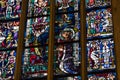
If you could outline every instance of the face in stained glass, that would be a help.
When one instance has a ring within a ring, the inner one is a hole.
[[[86,0],[86,7],[87,9],[97,7],[110,6],[111,4],[111,0]]]
[[[27,78],[38,77],[42,77],[47,75],[47,71],[48,57],[47,52],[48,54],[48,47],[40,47],[42,48],[34,47],[30,47],[32,48],[25,49],[24,56],[23,54],[24,59],[23,57],[23,63],[22,70],[23,78]]]
[[[29,0],[28,12],[28,16],[35,16],[42,15],[46,15],[50,13],[50,11],[49,4],[50,6],[49,0]]]
[[[14,74],[16,59],[16,51],[14,50],[10,51],[0,51],[0,79],[3,80],[3,79],[8,80],[13,80],[14,78]]]
[[[114,59],[115,61],[114,54],[114,49],[113,51],[114,44],[113,39],[104,39],[102,40],[98,40],[88,41],[87,46],[87,54],[88,64],[87,62],[88,65],[87,70],[90,71],[100,70],[111,69],[115,69],[115,63]]]
[[[48,43],[49,29],[49,17],[40,17],[42,18],[28,19],[27,24],[26,32],[25,41],[26,46],[33,46],[40,45],[44,45]]]
[[[81,16],[77,13],[71,13],[69,14],[63,14],[57,15],[56,20],[57,18],[55,25],[55,41],[59,42],[58,43],[62,42],[73,41],[79,40],[80,34],[80,22],[79,24],[80,19],[79,16]]]
[[[111,36],[113,32],[113,30],[112,25],[113,27],[112,22],[112,18],[111,9],[109,8],[105,9],[102,9],[94,11],[88,12],[86,17],[87,27],[87,37],[90,38],[94,38],[99,37],[97,38],[104,37]]]
[[[20,17],[21,9],[21,0],[16,0],[18,1],[14,0],[1,0],[0,3],[1,7],[0,8],[0,19],[5,19],[16,18]]]
[[[88,80],[116,80],[116,74],[112,72],[108,73],[104,73],[94,74],[88,75]]]
[[[54,47],[56,48],[55,51],[55,57],[54,55],[55,60],[54,58],[55,62],[54,65],[55,69],[55,73],[56,75],[63,74],[77,74],[81,71],[79,70],[80,68],[80,47],[79,43],[72,43],[68,44],[62,44]]]
[[[80,2],[80,0],[56,0],[57,10],[58,14],[60,12],[68,12],[75,11],[79,10]]]
[[[9,48],[16,47],[17,46],[18,36],[19,25],[19,21],[13,21],[15,22],[1,23],[0,24],[0,47],[3,48]]]

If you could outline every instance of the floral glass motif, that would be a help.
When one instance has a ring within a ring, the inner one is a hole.
[[[17,46],[18,36],[19,25],[19,21],[14,21],[10,22],[6,22],[8,23],[2,22],[0,24],[0,48],[9,48],[16,47]]]
[[[5,19],[16,18],[20,17],[21,9],[21,1],[23,0],[0,0],[0,19]]]
[[[89,8],[87,9],[97,7],[110,6],[111,4],[111,0],[86,0],[86,8]]]
[[[79,10],[80,2],[80,0],[56,0],[57,10],[58,14],[60,12],[71,12]]]
[[[82,80],[80,76],[76,76],[72,77],[66,77],[55,79],[53,80]]]
[[[28,19],[27,22],[26,32],[25,41],[25,45],[28,46],[32,46],[43,45],[48,44],[49,29],[49,20],[50,22],[49,16],[47,17],[36,18]]]
[[[88,75],[88,80],[117,80],[116,75],[116,73],[111,72],[109,73],[104,73],[94,74]]]
[[[55,46],[54,61],[55,59],[54,63],[55,71],[54,70],[55,74],[55,75],[59,75],[72,74],[76,74],[80,73],[80,62],[81,64],[80,60],[81,62],[80,49],[80,44],[78,43],[67,43],[69,44],[65,43],[67,44],[62,44]]]
[[[12,51],[6,50],[8,51],[0,51],[0,80],[14,80],[14,73],[15,69],[16,57],[16,51],[14,50],[10,50]]]
[[[47,66],[48,62],[48,47],[46,46],[47,47],[43,46],[45,47],[36,47],[26,48],[23,55],[23,62],[22,71],[23,79],[27,79],[25,78],[29,79],[27,78],[41,77],[47,76],[47,68],[48,64]]]
[[[31,16],[46,15],[50,14],[50,6],[49,8],[50,4],[49,0],[29,0],[28,9],[28,14],[29,18]]]
[[[113,29],[112,18],[111,9],[109,8],[105,9],[101,9],[88,12],[86,17],[87,27],[87,38],[96,38],[97,37],[98,38],[110,36],[113,34]]]
[[[75,41],[79,40],[80,34],[80,21],[79,23],[80,19],[80,14],[76,13],[69,13],[67,14],[59,14],[56,16],[55,29],[55,41],[58,43],[71,41]]]
[[[115,65],[114,49],[114,43],[113,39],[101,39],[103,40],[98,40],[88,41],[87,44],[87,61],[88,59],[87,68],[88,71],[102,70],[111,69],[115,69],[116,66]]]

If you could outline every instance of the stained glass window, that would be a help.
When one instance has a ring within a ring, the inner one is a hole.
[[[55,27],[55,38],[54,55],[54,74],[57,75],[64,75],[64,76],[68,74],[75,74],[79,75],[80,73],[81,56],[80,51],[81,51],[80,44],[80,12],[79,14],[80,1],[78,0],[56,0],[57,9],[56,12],[55,25],[54,29]],[[75,79],[71,77],[69,78],[62,78],[57,80],[59,80],[63,79],[66,80],[71,79],[71,80]]]
[[[18,39],[19,23],[21,22],[19,22],[21,10],[21,0],[0,0],[0,58],[1,56],[0,61],[0,80],[13,80],[14,78],[15,69],[16,63],[16,51]]]
[[[39,78],[37,77],[42,78],[47,76],[48,62],[48,43],[49,31],[50,25],[49,27],[50,19],[50,14],[49,16],[50,11],[49,7],[50,5],[49,0],[29,0],[28,4],[28,8],[27,19],[26,26],[25,39],[24,37],[25,42],[25,46],[23,56],[22,73],[22,78],[24,79]]]
[[[96,79],[94,80],[100,79],[104,80],[108,79],[112,80],[116,80],[116,75],[115,70],[116,68],[114,48],[113,29],[112,16],[111,7],[111,0],[86,0],[86,17],[87,39],[87,45],[86,43],[87,51],[87,67],[88,75],[88,79],[91,80]],[[105,72],[109,72],[110,73],[105,73]]]

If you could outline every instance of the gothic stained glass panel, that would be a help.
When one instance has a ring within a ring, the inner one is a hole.
[[[1,22],[0,25],[0,48],[12,48],[17,46],[18,36],[19,25],[19,21],[12,21],[8,22],[7,23],[5,22]]]
[[[76,13],[69,13],[67,14],[59,14],[56,16],[55,31],[55,40],[57,43],[64,42],[75,41],[79,40],[80,34],[80,21],[79,23],[80,19],[80,14]]]
[[[114,49],[114,43],[113,39],[103,39],[101,40],[96,40],[88,41],[87,44],[87,59],[88,61],[87,66],[87,70],[90,71],[104,70],[109,69],[115,69],[116,66],[115,65]]]
[[[29,17],[33,16],[46,15],[50,14],[50,6],[49,8],[50,4],[49,0],[29,0],[28,11],[28,15]]]
[[[50,22],[49,16],[45,16],[45,17],[36,18],[28,19],[27,22],[26,32],[25,41],[25,45],[28,46],[32,46],[43,45],[48,44],[49,29],[49,20]]]
[[[0,19],[5,19],[16,18],[20,17],[21,9],[21,1],[23,0],[1,0],[0,3]]]
[[[62,12],[71,12],[79,10],[80,2],[80,0],[56,0],[57,9],[57,13]]]
[[[8,50],[6,51],[0,51],[0,80],[14,80],[14,74],[16,59],[16,51],[14,50],[10,50],[12,51]]]
[[[55,70],[54,71],[55,75],[59,75],[72,74],[76,74],[80,73],[80,69],[79,71],[80,67],[80,62],[81,64],[80,60],[81,62],[80,49],[80,44],[78,43],[67,43],[65,44],[60,44],[55,46],[54,61],[55,59],[54,66]]]
[[[36,47],[26,48],[24,52],[23,59],[22,74],[23,79],[27,79],[37,77],[42,77],[47,76],[47,70],[48,66],[47,68],[48,60],[48,46],[44,47],[46,46],[42,47],[38,47],[40,48]]]
[[[88,80],[117,80],[116,75],[116,73],[109,72],[111,73],[104,73],[94,74],[88,75]]]
[[[113,35],[113,29],[112,18],[111,9],[109,8],[105,9],[103,9],[93,10],[89,12],[87,12],[87,14],[86,18],[87,24],[86,23],[87,27],[87,37],[91,39],[92,38],[97,38],[108,37]]]
[[[98,7],[109,6],[111,5],[111,0],[86,0],[86,7],[87,9],[92,8]]]

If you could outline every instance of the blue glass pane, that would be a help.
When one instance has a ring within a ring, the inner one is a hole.
[[[109,72],[111,73],[104,73],[94,74],[88,75],[88,80],[117,80],[116,75],[116,73]]]
[[[57,10],[58,14],[60,12],[70,12],[79,10],[80,2],[80,0],[56,0]]]
[[[109,8],[105,9],[94,10],[89,12],[87,12],[86,21],[87,25],[86,23],[87,27],[87,38],[91,38],[89,39],[94,38],[98,38],[107,37],[113,35],[113,29],[112,18],[111,9]]]
[[[26,32],[25,39],[25,44],[26,46],[30,46],[43,45],[48,44],[49,29],[49,21],[50,21],[49,17],[42,17],[40,18],[36,18],[28,19],[27,22]]]
[[[48,47],[38,47],[40,48],[36,47],[32,47],[30,48],[26,48],[24,52],[23,59],[22,74],[23,76],[21,77],[26,78],[41,77],[46,76],[47,75],[47,71],[48,57]]]
[[[80,21],[79,23],[80,19],[80,14],[76,13],[71,13],[67,14],[60,14],[56,16],[55,31],[55,41],[59,43],[62,42],[76,41],[80,39]]]
[[[14,80],[14,73],[15,69],[16,57],[16,51],[14,50],[10,51],[9,50],[5,51],[0,51],[0,80]]]
[[[13,22],[9,22],[5,23],[5,22],[0,23],[0,48],[12,48],[17,46],[18,36],[19,25],[19,21],[11,21]]]
[[[50,6],[49,8],[50,4],[49,0],[29,0],[28,9],[28,16],[32,16],[45,15],[50,14]]]
[[[86,8],[89,8],[87,9],[97,7],[110,6],[111,4],[111,0],[86,0]]]
[[[80,44],[78,43],[70,43],[68,44],[63,44],[57,45],[55,46],[54,61],[55,75],[58,75],[63,74],[61,75],[70,74],[76,74],[80,73],[80,62],[81,64],[80,60],[81,62],[80,48]]]
[[[88,41],[87,44],[87,61],[88,59],[87,64],[87,70],[90,71],[104,70],[109,69],[115,69],[116,66],[115,65],[114,49],[114,43],[113,39],[101,39],[103,40],[98,40]]]
[[[16,18],[20,17],[21,9],[21,1],[23,0],[1,0],[0,3],[0,19],[5,19]]]

